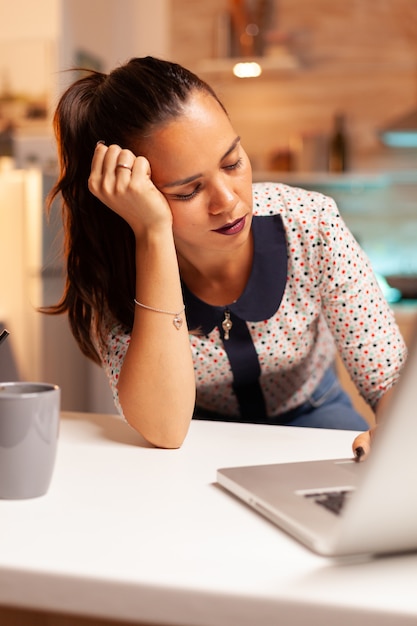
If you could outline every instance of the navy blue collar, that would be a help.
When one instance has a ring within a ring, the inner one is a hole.
[[[182,287],[188,326],[191,330],[200,328],[203,334],[207,335],[217,326],[221,324],[226,308],[241,320],[256,322],[268,319],[274,315],[280,306],[286,285],[288,260],[285,233],[280,214],[271,216],[254,216],[252,222],[252,231],[254,239],[254,254],[252,270],[247,284],[242,294],[238,300],[223,307],[209,305],[198,298],[182,282]]]

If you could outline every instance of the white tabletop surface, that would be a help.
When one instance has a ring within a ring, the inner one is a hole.
[[[313,554],[215,485],[216,471],[219,466],[349,457],[352,432],[193,421],[186,441],[180,450],[161,450],[150,447],[118,417],[108,415],[63,413],[57,461],[52,484],[47,496],[27,501],[0,501],[0,605],[132,621],[190,626],[272,626],[276,624],[352,626],[353,621],[379,626],[417,623],[417,554],[359,562],[335,562]]]

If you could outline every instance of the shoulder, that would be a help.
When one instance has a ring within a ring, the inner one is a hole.
[[[309,215],[320,214],[323,212],[329,212],[338,215],[338,211],[335,203],[333,199],[324,195],[320,192],[312,191],[280,183],[266,182],[254,183],[252,187],[253,195],[253,207],[254,215],[264,216],[280,214],[286,222],[286,217],[294,219],[298,217],[304,218]]]
[[[253,212],[258,218],[279,215],[281,219],[286,236],[289,249],[304,247],[305,252],[314,248],[319,249],[322,245],[328,246],[337,254],[336,248],[354,246],[351,234],[340,214],[338,207],[334,199],[319,192],[309,190],[280,183],[263,182],[253,184]]]

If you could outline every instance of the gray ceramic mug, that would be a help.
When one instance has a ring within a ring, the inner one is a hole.
[[[0,499],[22,499],[38,497],[47,493],[53,475],[58,441],[60,406],[60,388],[52,384],[32,382],[0,382]]]

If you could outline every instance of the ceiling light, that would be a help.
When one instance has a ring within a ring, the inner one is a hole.
[[[262,72],[262,69],[259,63],[253,62],[239,62],[234,65],[233,70],[234,75],[240,78],[251,78],[260,76]]]

